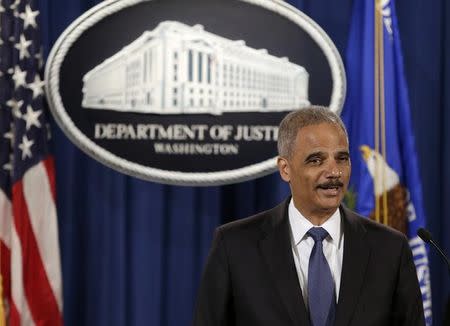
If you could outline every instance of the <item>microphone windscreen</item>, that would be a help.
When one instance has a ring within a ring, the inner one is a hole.
[[[421,228],[417,231],[417,235],[425,242],[428,243],[432,240],[432,236],[430,232],[427,230],[423,228]]]

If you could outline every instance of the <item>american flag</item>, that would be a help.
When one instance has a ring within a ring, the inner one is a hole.
[[[28,0],[0,0],[0,192],[0,250],[1,272],[3,280],[3,301],[10,325],[62,325],[62,290],[55,193],[54,163],[49,153],[48,143],[50,138],[44,95],[42,76],[43,60],[38,25],[39,13],[36,1]]]

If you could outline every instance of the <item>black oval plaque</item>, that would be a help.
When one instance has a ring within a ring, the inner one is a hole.
[[[334,45],[321,28],[308,17],[288,4],[269,0],[250,1],[196,0],[183,1],[169,0],[159,1],[124,0],[105,2],[93,8],[77,19],[60,37],[51,51],[46,69],[46,90],[52,111],[58,123],[71,140],[87,153],[110,167],[131,175],[158,182],[181,185],[218,185],[246,180],[272,172],[276,167],[278,125],[285,113],[311,104],[324,105],[339,113],[345,96],[345,76],[341,59]]]

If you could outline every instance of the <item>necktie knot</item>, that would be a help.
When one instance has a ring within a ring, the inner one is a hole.
[[[321,242],[329,235],[327,231],[324,228],[320,227],[312,227],[312,228],[308,230],[307,234],[311,236],[314,239],[315,243],[320,242]]]

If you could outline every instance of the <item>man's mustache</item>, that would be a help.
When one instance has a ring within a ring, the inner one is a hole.
[[[344,184],[340,181],[334,180],[336,181],[331,181],[324,183],[318,185],[318,188],[326,189],[335,188],[343,187]]]

